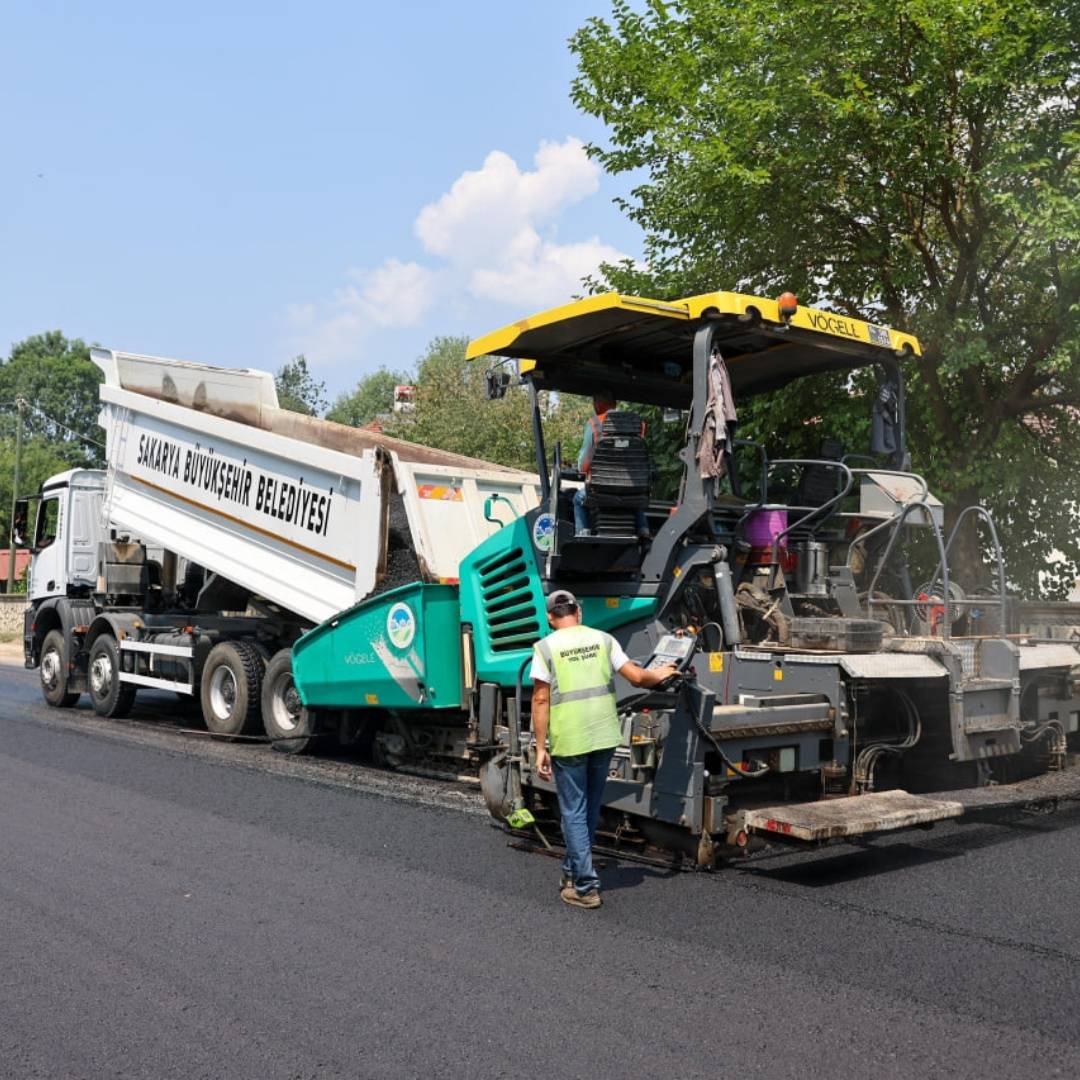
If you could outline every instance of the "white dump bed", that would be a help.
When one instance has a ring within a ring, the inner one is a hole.
[[[220,368],[96,349],[91,356],[104,373],[101,422],[107,433],[108,474],[105,513],[110,527],[172,551],[313,622],[322,622],[372,592],[385,564],[389,492],[395,488],[403,497],[411,536],[423,576],[429,580],[456,581],[460,559],[500,526],[484,519],[484,505],[488,495],[500,495],[491,515],[504,522],[538,504],[537,477],[279,409],[272,375],[261,371]]]

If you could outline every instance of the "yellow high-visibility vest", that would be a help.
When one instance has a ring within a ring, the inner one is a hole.
[[[568,757],[617,746],[621,739],[611,659],[612,638],[604,632],[580,625],[557,630],[536,644],[535,649],[544,661],[550,676],[550,706],[549,733],[550,751],[553,757]]]

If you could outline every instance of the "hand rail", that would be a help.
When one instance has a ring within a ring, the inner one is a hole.
[[[829,459],[776,459],[770,462],[766,459],[768,467],[786,465],[820,465],[841,471],[847,478],[844,487],[838,494],[819,506],[805,506],[794,504],[770,504],[767,500],[767,480],[762,486],[762,498],[760,502],[744,506],[742,515],[736,523],[733,531],[737,537],[740,529],[751,514],[770,507],[787,511],[804,512],[806,516],[793,523],[779,535],[784,536],[793,529],[833,506],[849,494],[853,481],[852,470],[842,463]]]
[[[550,564],[550,559],[559,554],[558,530],[558,508],[561,485],[562,456],[561,441],[557,441],[554,448],[551,471],[552,477],[549,487],[548,511],[552,518],[553,525],[551,546],[548,553],[548,568]],[[547,567],[543,576],[547,577]]]
[[[758,451],[761,459],[761,467],[759,489],[759,501],[763,503],[767,502],[767,495],[769,462],[767,450],[763,445],[753,440],[745,439],[734,439],[733,447],[744,446],[752,447]]]
[[[1004,607],[1006,594],[1004,558],[993,517],[986,508],[979,505],[972,505],[963,509],[954,523],[944,547],[942,559],[947,560],[948,554],[963,522],[971,513],[984,519],[988,526],[993,544],[998,573],[998,598],[997,605]],[[930,580],[931,588],[943,568],[940,562]],[[996,606],[990,601],[991,606]]]
[[[493,504],[500,501],[507,504],[516,517],[516,510],[511,500],[502,494],[494,493],[486,497],[483,508],[484,519],[489,522],[501,526],[505,526],[509,522],[504,522],[498,518],[491,515]]]
[[[850,542],[845,562],[845,566],[850,570],[853,550],[857,547],[861,547],[873,536],[884,529],[893,525],[901,517],[903,506],[897,512],[878,525],[857,536]],[[913,479],[919,483],[921,489],[920,502],[928,499],[929,493],[928,484],[922,476],[908,471],[875,469],[869,470],[856,469],[852,471],[856,475],[862,475],[866,473],[885,474]]]
[[[823,466],[841,471],[845,481],[841,490],[831,498],[817,507],[789,506],[788,511],[810,511],[802,517],[774,536],[772,544],[769,589],[774,588],[779,562],[779,553],[780,543],[796,526],[803,527],[816,517],[827,518],[829,512],[847,496],[853,486],[853,475],[851,470],[841,462],[824,459],[775,459],[771,465],[790,465],[795,464]]]
[[[887,525],[893,524],[893,530],[869,587],[867,598],[867,609],[869,613],[875,603],[903,606],[911,606],[927,602],[915,599],[896,600],[892,599],[876,600],[874,595],[878,581],[891,553],[902,526],[911,512],[917,509],[923,509],[931,523],[939,551],[941,574],[943,586],[943,605],[944,613],[943,638],[950,639],[952,618],[948,568],[945,545],[940,528],[926,499],[906,503],[894,521],[890,519],[863,536],[863,540]]]

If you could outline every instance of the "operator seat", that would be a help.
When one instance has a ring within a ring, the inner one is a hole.
[[[585,508],[592,515],[594,536],[634,537],[637,513],[647,508],[650,501],[651,461],[644,435],[645,426],[639,415],[626,411],[610,410],[605,415],[600,433],[593,450],[589,475],[586,484]]]
[[[839,471],[823,465],[813,464],[805,468],[800,479],[797,496],[798,504],[802,506],[819,507],[838,493]],[[844,447],[837,439],[826,438],[821,443],[819,454],[821,460],[840,462]]]

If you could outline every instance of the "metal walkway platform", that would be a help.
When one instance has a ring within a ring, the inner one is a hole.
[[[747,830],[778,838],[787,838],[813,843],[853,836],[892,831],[962,816],[965,807],[956,800],[914,795],[898,790],[799,804],[782,805],[745,811],[744,826]]]
[[[744,826],[747,830],[777,839],[787,839],[815,843],[874,833],[890,832],[943,820],[961,818],[973,820],[1007,811],[1054,805],[1061,802],[1080,801],[1080,767],[1074,767],[1011,784],[937,792],[932,795],[915,795],[898,790],[799,804],[781,805],[745,811]]]

